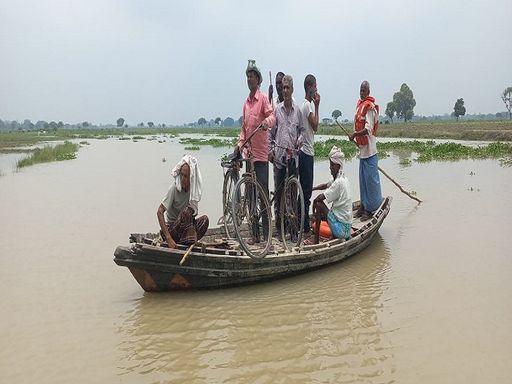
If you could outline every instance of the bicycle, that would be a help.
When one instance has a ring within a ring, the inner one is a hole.
[[[304,232],[304,198],[303,191],[296,174],[292,170],[296,168],[294,156],[299,150],[282,147],[272,141],[272,148],[278,147],[286,150],[286,155],[282,159],[286,166],[286,174],[282,184],[278,187],[278,191],[282,191],[280,198],[280,230],[283,244],[285,249],[289,251],[301,246]],[[271,201],[272,203],[277,197],[278,193],[274,190],[274,195]]]
[[[222,195],[223,209],[223,213],[218,223],[223,225],[226,235],[228,239],[236,239],[236,232],[234,228],[232,210],[232,199],[234,188],[240,177],[239,174],[241,166],[241,160],[240,156],[230,155],[226,161],[222,161],[221,165],[224,171]]]
[[[241,247],[248,256],[258,259],[266,256],[271,247],[272,238],[271,233],[271,211],[268,193],[263,188],[257,180],[255,171],[252,166],[252,153],[249,149],[248,157],[239,161],[247,163],[246,171],[241,177],[236,184],[232,196],[232,206],[231,213],[234,230],[239,243]],[[260,124],[256,129],[246,140],[242,146],[242,148],[251,143],[251,140],[254,135],[263,128]]]

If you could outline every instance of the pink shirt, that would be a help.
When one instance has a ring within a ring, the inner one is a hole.
[[[249,95],[243,105],[243,119],[238,146],[242,145],[255,129],[265,120],[270,129],[275,125],[275,116],[271,105],[266,95],[257,90],[253,98]],[[251,149],[254,161],[268,161],[268,131],[261,130],[252,137],[250,149]]]

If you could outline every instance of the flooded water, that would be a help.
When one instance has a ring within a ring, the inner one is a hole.
[[[497,161],[434,162],[401,167],[397,155],[380,161],[381,167],[408,189],[415,190],[425,202],[419,206],[383,177],[383,194],[393,196],[391,211],[370,248],[346,261],[312,273],[252,286],[220,290],[156,294],[144,293],[126,268],[117,267],[112,260],[116,245],[127,244],[129,232],[157,231],[156,210],[168,187],[170,170],[185,151],[179,140],[130,142],[111,139],[95,141],[81,148],[76,160],[32,166],[15,173],[10,162],[17,156],[0,155],[0,306],[0,376],[2,382],[75,383],[342,383],[508,383],[512,374],[512,260],[510,232],[512,212],[512,168],[501,167]],[[200,210],[215,222],[220,215],[222,174],[218,159],[229,149],[206,147],[194,153],[199,159],[205,184]],[[357,160],[345,164],[354,195],[358,197]],[[325,161],[315,163],[315,184],[325,180],[330,172]]]

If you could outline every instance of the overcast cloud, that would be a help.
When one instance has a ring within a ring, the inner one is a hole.
[[[172,124],[229,116],[237,120],[248,92],[245,77],[246,60],[253,57],[264,74],[263,91],[267,92],[270,72],[282,71],[295,77],[295,100],[304,98],[303,79],[308,72],[316,75],[321,96],[321,117],[329,117],[333,109],[340,109],[345,117],[352,118],[360,82],[367,78],[382,111],[403,82],[407,83],[414,93],[417,104],[414,114],[425,115],[451,113],[457,98],[464,97],[467,113],[494,113],[505,110],[499,94],[512,83],[512,0],[481,0],[473,1],[437,0],[418,2],[402,0],[376,1],[246,1],[94,0],[0,0],[0,120],[51,120],[69,122],[115,123],[118,117],[124,117],[129,124],[151,121]]]

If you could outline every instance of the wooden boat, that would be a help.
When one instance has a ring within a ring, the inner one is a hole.
[[[225,234],[221,228],[211,228],[201,242],[189,247],[180,245],[175,249],[155,245],[160,237],[156,234],[132,234],[130,239],[132,246],[119,246],[115,251],[114,261],[118,266],[127,266],[144,291],[163,291],[208,288],[220,288],[254,283],[306,272],[341,261],[365,249],[371,242],[389,212],[392,198],[387,196],[370,220],[362,222],[358,219],[354,219],[352,226],[354,232],[348,241],[338,239],[322,241],[318,244],[305,246],[289,251],[280,246],[278,241],[273,242],[274,250],[261,259],[254,259],[244,254],[236,241],[223,238]],[[359,207],[359,202],[353,204],[354,211]]]

